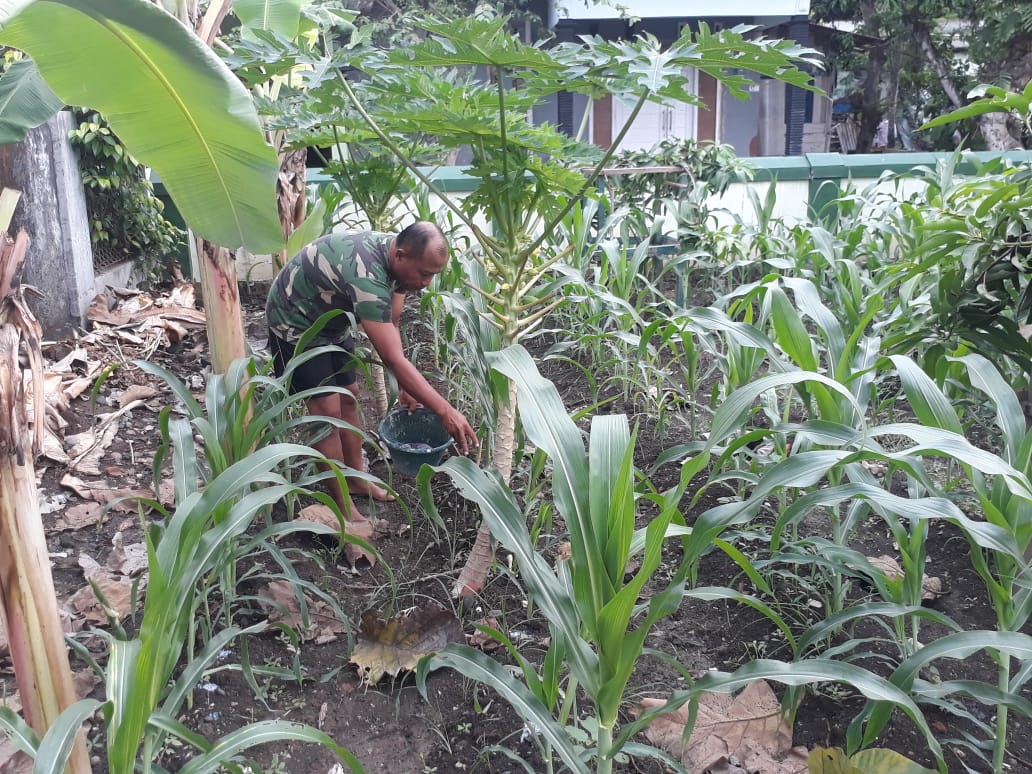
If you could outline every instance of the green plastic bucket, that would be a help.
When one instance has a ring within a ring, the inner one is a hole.
[[[439,463],[453,441],[437,414],[427,408],[419,408],[412,412],[404,408],[398,408],[387,415],[380,424],[379,433],[382,441],[389,451],[394,470],[401,475],[415,478],[423,464],[435,465]]]

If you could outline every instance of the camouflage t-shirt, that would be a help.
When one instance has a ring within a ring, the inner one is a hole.
[[[391,296],[396,286],[387,273],[387,254],[393,235],[373,232],[351,234],[329,234],[309,244],[289,261],[274,280],[266,303],[266,315],[270,331],[286,342],[295,342],[326,312],[336,310],[347,312],[331,319],[315,338],[313,344],[340,344],[350,340],[352,319],[386,322],[391,321]]]

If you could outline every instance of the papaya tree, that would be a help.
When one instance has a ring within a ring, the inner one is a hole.
[[[563,281],[553,270],[562,259],[564,248],[550,237],[568,212],[593,191],[595,181],[646,101],[703,103],[689,88],[688,67],[713,75],[741,100],[747,97],[745,70],[808,88],[809,76],[794,65],[813,62],[810,51],[789,42],[754,37],[744,26],[713,34],[704,26],[694,36],[689,29],[665,50],[652,36],[614,42],[595,37],[551,46],[524,43],[510,32],[506,18],[467,18],[451,22],[418,24],[426,36],[414,45],[385,52],[359,46],[346,52],[349,64],[363,73],[356,85],[340,74],[336,84],[379,138],[415,176],[431,187],[465,225],[475,242],[471,257],[479,266],[482,281],[466,283],[477,303],[491,348],[503,349],[524,339],[563,299],[560,291]],[[533,125],[528,115],[560,90],[597,98],[608,94],[633,106],[609,151],[563,134],[549,125]],[[473,158],[465,173],[475,180],[475,190],[460,202],[435,189],[425,171],[396,139],[419,132],[432,135],[443,148],[468,149]],[[511,382],[497,375],[485,378],[494,385],[492,465],[507,482],[513,465],[516,396]],[[488,529],[482,526],[471,554],[452,591],[458,597],[477,592],[484,583],[494,554]]]

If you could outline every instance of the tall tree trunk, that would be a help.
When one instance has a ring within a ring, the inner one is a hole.
[[[861,114],[860,128],[857,140],[857,152],[862,153],[868,152],[871,148],[874,136],[882,119],[882,94],[881,83],[885,59],[885,43],[881,43],[870,47],[863,90],[863,102]],[[864,29],[867,34],[875,38],[880,37],[881,19],[874,0],[864,0],[860,3]]]
[[[916,43],[922,55],[930,65],[945,94],[955,108],[964,106],[966,101],[953,77],[949,63],[942,55],[936,46],[928,26],[921,20],[912,15],[904,16],[904,24]],[[1021,144],[1010,132],[1007,126],[1007,115],[1002,113],[989,113],[980,117],[978,122],[981,133],[988,149],[1001,151],[1022,148]]]
[[[0,232],[0,617],[6,628],[25,720],[40,738],[76,698],[50,567],[50,561],[40,510],[33,460],[41,446],[45,411],[40,344],[41,328],[22,298],[17,281],[29,238],[22,231],[12,246],[5,231]],[[91,768],[83,734],[77,735],[65,769],[73,774],[89,774]],[[28,355],[32,387],[33,427],[30,433],[20,357],[23,351]]]

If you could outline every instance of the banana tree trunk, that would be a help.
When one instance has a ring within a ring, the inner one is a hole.
[[[494,544],[487,522],[481,522],[473,547],[452,589],[452,595],[456,598],[470,597],[483,589],[494,558]],[[492,454],[492,464],[507,485],[511,476],[515,437],[516,403],[517,399],[515,383],[508,381],[508,401],[498,405]]]
[[[22,231],[12,245],[3,231],[0,253],[0,614],[8,633],[11,655],[26,721],[41,738],[60,713],[76,701],[39,506],[33,462],[42,442],[44,407],[40,326],[23,300],[16,279],[29,241]],[[91,768],[83,734],[75,739],[66,770],[75,774],[89,774]],[[19,353],[24,345],[32,374],[34,425],[31,435],[28,424],[27,405]]]
[[[197,237],[196,244],[199,271],[204,306],[212,370],[219,374],[225,373],[232,361],[246,355],[243,321],[235,261],[229,250]]]

